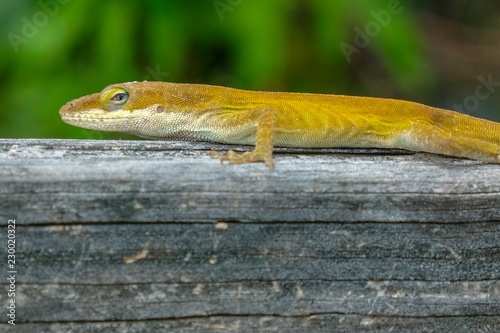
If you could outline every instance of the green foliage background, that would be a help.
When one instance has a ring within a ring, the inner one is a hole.
[[[65,124],[59,119],[58,108],[71,99],[101,90],[108,84],[127,81],[150,80],[215,84],[257,90],[274,90],[350,94],[402,98],[451,109],[474,92],[480,76],[500,79],[500,3],[495,0],[418,1],[404,0],[180,0],[39,0],[2,0],[0,7],[0,137],[119,138],[128,136],[82,130]],[[400,2],[401,13],[392,16],[388,24],[348,60],[340,47],[342,43],[354,44],[356,28],[363,30],[375,20],[374,11],[387,10],[393,1]],[[484,101],[474,115],[500,121],[500,86]],[[40,23],[26,35],[26,22]],[[438,38],[444,31],[453,35]]]

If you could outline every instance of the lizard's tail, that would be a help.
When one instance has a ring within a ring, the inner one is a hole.
[[[457,112],[446,110],[428,107],[427,111],[429,116],[427,120],[418,120],[411,123],[410,129],[407,133],[406,138],[403,138],[403,148],[453,156],[462,157],[478,160],[490,163],[500,163],[500,123],[495,122],[462,114]]]

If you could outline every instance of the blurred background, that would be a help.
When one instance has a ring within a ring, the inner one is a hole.
[[[130,81],[155,80],[222,85],[246,89],[327,93],[400,98],[463,112],[500,122],[500,1],[496,0],[246,0],[28,0],[1,0],[0,9],[0,138],[132,138],[126,135],[84,130],[64,124],[58,114],[59,108],[71,99],[99,91],[109,84]]]

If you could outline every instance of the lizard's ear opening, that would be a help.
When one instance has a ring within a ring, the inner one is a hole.
[[[104,109],[111,111],[117,110],[124,106],[128,100],[129,96],[128,92],[122,88],[118,88],[114,87],[109,89],[102,92],[100,98],[100,102]]]

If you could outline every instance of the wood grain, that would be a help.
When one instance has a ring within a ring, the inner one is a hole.
[[[263,165],[223,165],[207,156],[211,146],[223,152],[228,146],[200,143],[137,141],[19,140],[0,140],[0,225],[5,226],[8,219],[17,219],[17,326],[0,323],[1,332],[390,332],[497,332],[500,326],[500,167],[468,160],[391,150],[315,150],[279,149],[275,155],[276,169],[272,172]],[[0,293],[0,304],[7,305],[7,293]],[[6,246],[1,247],[0,254],[6,258]]]

